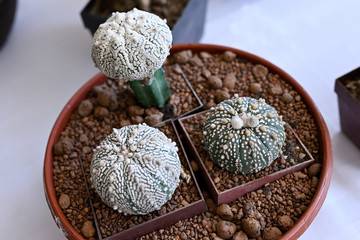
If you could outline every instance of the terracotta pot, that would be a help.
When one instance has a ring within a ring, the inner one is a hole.
[[[301,151],[306,155],[302,161],[288,167],[276,171],[261,178],[255,179],[223,191],[220,191],[217,187],[205,165],[205,161],[210,159],[209,154],[201,155],[200,150],[192,140],[192,134],[186,130],[187,128],[187,121],[195,118],[195,122],[203,124],[206,118],[206,113],[210,112],[208,110],[181,118],[179,118],[179,125],[186,138],[187,143],[190,148],[190,150],[198,165],[204,181],[213,199],[217,205],[226,204],[233,201],[249,192],[257,190],[267,184],[275,181],[290,173],[300,171],[314,163],[314,159],[296,133],[289,124],[284,125],[288,133],[287,138],[292,134],[293,143],[303,150]],[[198,134],[197,128],[194,133]],[[272,164],[275,169],[275,162]]]
[[[264,65],[272,72],[279,74],[280,77],[288,82],[301,96],[303,100],[308,107],[309,111],[313,117],[318,130],[319,141],[321,145],[319,154],[322,165],[321,175],[319,181],[318,187],[311,202],[306,210],[301,217],[291,229],[283,235],[282,239],[297,239],[307,228],[311,223],[317,214],[325,199],[329,187],[333,163],[330,137],[325,123],[320,113],[310,97],[300,85],[289,75],[278,67],[259,57],[240,50],[222,46],[203,44],[179,44],[172,47],[171,54],[184,50],[190,49],[194,52],[206,51],[210,53],[220,53],[228,50],[234,52],[240,57],[248,60],[254,63],[258,63]],[[44,165],[44,183],[45,193],[50,209],[57,224],[67,235],[68,239],[82,239],[82,237],[75,231],[67,220],[58,204],[54,188],[52,168],[53,152],[53,146],[58,141],[61,131],[65,126],[71,114],[76,108],[83,98],[84,99],[94,86],[102,83],[104,80],[103,74],[98,74],[81,88],[67,104],[61,113],[56,122],[50,135],[46,151]]]
[[[360,67],[336,79],[335,86],[335,91],[338,96],[338,101],[340,116],[341,128],[345,135],[360,149],[360,138],[359,134],[360,130],[360,122],[358,118],[360,115],[360,101],[354,97],[348,89],[344,86],[345,80],[351,80],[360,79]]]
[[[202,36],[204,29],[207,0],[189,0],[189,1],[178,20],[172,29],[173,39],[173,43],[198,42]],[[107,18],[97,15],[91,11],[95,3],[95,0],[90,0],[83,10],[81,12],[81,16],[85,27],[89,29],[92,35],[94,34],[97,29],[99,25],[106,21]]]

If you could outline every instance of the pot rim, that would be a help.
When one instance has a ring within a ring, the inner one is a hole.
[[[174,44],[170,52],[172,54],[184,50],[191,50],[194,52],[206,51],[210,53],[220,53],[226,51],[231,51],[235,53],[239,56],[247,60],[267,66],[271,72],[276,72],[294,88],[301,96],[308,108],[315,121],[318,130],[320,146],[320,157],[322,164],[321,176],[320,177],[318,187],[311,202],[306,210],[300,218],[289,231],[284,234],[281,239],[298,239],[309,226],[319,211],[325,199],[330,183],[333,164],[333,157],[330,136],[325,122],[321,114],[311,98],[299,83],[283,70],[266,60],[253,54],[237,49],[225,46],[210,44],[190,43],[184,44]],[[102,73],[98,73],[89,81],[82,86],[74,95],[65,106],[58,117],[51,131],[46,149],[43,171],[43,181],[46,199],[53,217],[59,228],[63,231],[64,235],[70,239],[83,239],[81,235],[75,231],[66,218],[59,205],[56,198],[55,189],[53,181],[52,162],[53,146],[59,138],[61,130],[64,128],[71,114],[83,98],[91,91],[92,87],[101,83]]]

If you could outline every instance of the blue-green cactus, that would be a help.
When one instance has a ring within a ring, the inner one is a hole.
[[[269,105],[262,99],[257,100],[249,97],[239,97],[236,94],[232,99],[226,100],[220,103],[214,108],[211,109],[204,125],[203,132],[203,143],[211,158],[216,164],[230,172],[246,174],[258,172],[271,164],[277,157],[285,140],[285,136],[284,123],[279,116],[275,109]]]

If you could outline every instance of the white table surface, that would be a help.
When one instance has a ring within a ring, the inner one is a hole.
[[[6,45],[0,51],[0,192],[0,239],[65,239],[55,224],[45,201],[42,176],[44,153],[49,134],[58,115],[71,96],[88,80],[98,72],[90,58],[91,37],[89,32],[84,28],[79,13],[88,0],[35,1],[19,0],[15,23]],[[283,69],[296,79],[312,97],[325,119],[332,139],[334,158],[334,167],[330,188],[323,206],[311,225],[300,239],[360,239],[360,151],[341,133],[336,95],[334,91],[334,80],[360,65],[360,0],[306,0],[298,1],[276,0],[209,0],[205,29],[201,42],[231,46],[253,53],[266,59]]]

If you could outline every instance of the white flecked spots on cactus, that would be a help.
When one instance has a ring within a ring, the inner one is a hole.
[[[203,130],[203,143],[211,158],[216,164],[230,172],[246,174],[258,172],[271,164],[273,160],[277,158],[285,141],[285,135],[284,124],[275,109],[269,105],[262,99],[257,100],[249,97],[238,97],[236,94],[232,99],[226,100],[220,103],[210,111],[205,122]],[[228,122],[224,125],[224,119]]]
[[[148,126],[144,124],[125,126],[120,129],[113,129],[113,132],[104,139],[96,149],[91,164],[91,180],[96,191],[107,205],[120,212],[133,215],[142,215],[160,209],[171,197],[179,183],[181,167],[176,145],[170,140],[159,130]],[[115,151],[116,148],[121,149],[120,152]]]
[[[160,68],[168,55],[171,47],[172,39],[172,35],[170,30],[166,23],[166,21],[154,14],[142,11],[137,9],[134,9],[126,13],[113,13],[111,17],[104,23],[100,25],[94,35],[91,55],[96,67],[98,67],[104,74],[110,78],[128,81],[151,79],[155,71]]]

